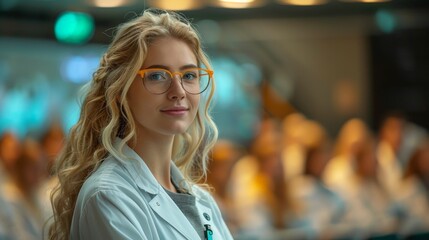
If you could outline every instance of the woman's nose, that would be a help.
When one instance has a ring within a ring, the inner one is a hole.
[[[182,99],[185,97],[186,93],[186,92],[183,88],[180,75],[176,74],[175,74],[172,79],[171,86],[168,92],[168,98],[173,100]]]

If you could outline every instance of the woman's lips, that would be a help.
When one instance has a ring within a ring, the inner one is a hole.
[[[178,116],[186,114],[189,110],[188,108],[180,107],[174,107],[172,108],[162,109],[161,112],[169,115]]]

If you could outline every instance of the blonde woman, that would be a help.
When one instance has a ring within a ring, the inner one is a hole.
[[[146,10],[142,15],[120,26],[111,44],[102,58],[99,69],[95,73],[83,103],[79,121],[72,129],[64,149],[57,163],[59,186],[53,194],[54,221],[50,229],[50,239],[232,239],[213,198],[195,183],[205,176],[207,165],[207,154],[217,138],[217,129],[208,112],[214,89],[213,73],[207,58],[202,50],[197,33],[185,19],[171,12]]]

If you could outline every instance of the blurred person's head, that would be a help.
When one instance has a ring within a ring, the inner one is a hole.
[[[256,135],[259,135],[268,132],[279,132],[280,130],[280,123],[277,119],[273,118],[263,118],[259,123],[257,127],[257,131]]]
[[[284,174],[282,164],[282,155],[283,145],[280,124],[274,119],[266,119],[262,124],[261,131],[256,135],[251,148],[251,153],[257,160],[259,167],[259,174],[254,180],[258,182],[262,188],[266,190],[265,195],[260,197],[265,199],[272,212],[274,226],[277,228],[284,228],[284,213],[289,207],[288,197],[286,189],[286,185],[284,179]]]
[[[425,138],[414,151],[409,160],[405,171],[405,177],[412,176],[416,176],[427,181],[429,181],[429,138]]]
[[[300,126],[301,124],[305,123],[306,119],[306,118],[303,114],[299,113],[292,113],[288,115],[282,120],[282,129],[283,139],[285,144],[296,143],[300,143],[303,136],[302,137],[302,132]]]
[[[336,141],[334,153],[335,156],[340,155],[346,154],[353,155],[359,150],[361,145],[367,140],[370,133],[368,128],[365,122],[358,118],[354,118],[347,121],[341,128]]]
[[[222,195],[225,194],[227,186],[233,166],[236,161],[242,154],[242,150],[234,143],[228,140],[219,140],[212,149],[211,160],[209,164],[209,170],[210,174],[208,174],[207,179],[208,183],[214,187],[218,195]]]
[[[261,125],[260,132],[256,136],[251,147],[251,152],[258,160],[259,165],[261,170],[267,172],[272,172],[277,168],[281,158],[282,146],[282,137],[280,132],[278,123],[274,120],[270,119],[265,119]]]
[[[20,189],[26,194],[30,194],[40,186],[44,179],[46,168],[46,164],[45,157],[39,142],[34,139],[30,138],[26,138],[23,142],[22,146],[22,150],[16,163],[16,180]]]
[[[305,150],[305,161],[304,174],[312,176],[316,178],[320,178],[327,163],[329,159],[328,137],[324,128],[320,124],[315,121],[307,121],[303,126],[308,133],[303,145]]]
[[[13,172],[16,161],[18,159],[20,152],[20,148],[21,148],[19,139],[18,138],[13,132],[5,132],[1,135],[0,140],[0,164],[2,164],[5,170],[9,175]]]
[[[48,169],[50,172],[55,160],[58,156],[63,147],[65,138],[65,134],[61,125],[62,124],[56,123],[52,123],[54,124],[49,125],[48,129],[46,130],[41,139],[42,148],[47,159]]]
[[[374,140],[375,139],[370,138],[366,141],[365,141],[357,151],[355,156],[354,165],[355,171],[357,175],[364,179],[372,179],[376,178],[378,169],[378,164],[376,150],[376,144]]]
[[[394,112],[387,115],[382,122],[379,132],[380,141],[382,141],[390,145],[393,150],[397,153],[399,150],[401,146],[405,128],[406,122],[405,116],[403,114]]]

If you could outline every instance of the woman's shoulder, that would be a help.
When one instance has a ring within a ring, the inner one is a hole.
[[[79,194],[86,198],[88,198],[98,193],[103,192],[120,192],[129,191],[136,188],[135,184],[131,176],[121,162],[113,157],[107,157],[103,162],[85,181],[81,189]]]

